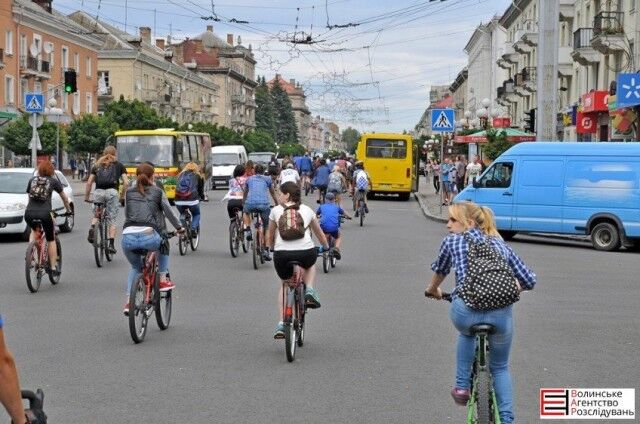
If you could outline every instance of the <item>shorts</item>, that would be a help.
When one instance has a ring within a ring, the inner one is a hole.
[[[45,234],[46,239],[49,243],[55,240],[55,227],[52,215],[50,212],[44,211],[31,211],[27,210],[25,213],[24,218],[29,227],[35,230],[37,226],[41,223]],[[41,222],[35,222],[33,222],[37,220]]]
[[[104,203],[104,218],[107,225],[115,225],[119,208],[119,196],[118,192],[114,187],[109,189],[95,189],[94,194],[94,203]],[[94,212],[95,210],[95,204],[94,206]]]
[[[300,176],[310,176],[312,172],[313,171],[307,170],[301,170],[300,172]]]
[[[316,185],[316,188],[321,192],[326,192],[327,188],[327,187],[326,183],[325,185]]]
[[[239,199],[231,199],[228,201],[227,208],[228,214],[230,219],[231,219],[235,218],[235,214],[236,210],[238,210],[242,211],[243,209],[243,200]]]
[[[340,232],[339,230],[331,231],[326,231],[323,229],[324,234],[330,236],[334,239],[336,239],[340,237]]]
[[[263,228],[266,230],[269,224],[270,207],[269,204],[245,204],[243,210],[244,212],[249,214],[254,213],[260,213],[263,223]]]
[[[310,249],[304,250],[289,251],[285,250],[279,250],[275,251],[273,257],[275,269],[278,275],[281,280],[289,280],[293,275],[293,267],[288,265],[289,262],[294,261],[299,262],[303,269],[308,269],[315,265],[317,258],[317,251],[315,247]]]

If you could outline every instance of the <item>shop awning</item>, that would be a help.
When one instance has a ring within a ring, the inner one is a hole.
[[[507,141],[515,143],[519,142],[532,141],[536,141],[536,135],[534,134],[528,133],[515,128],[507,128],[503,129],[497,129],[497,131],[505,131],[507,136]],[[472,134],[464,136],[456,136],[454,141],[458,143],[484,143],[488,142],[486,135],[486,129],[477,133]]]
[[[16,113],[1,111],[0,112],[0,126],[1,126],[9,122],[18,116]]]

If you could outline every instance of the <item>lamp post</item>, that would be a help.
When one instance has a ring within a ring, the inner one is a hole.
[[[57,126],[56,131],[56,169],[61,170],[60,163],[59,137],[60,121],[60,117],[63,113],[62,109],[57,107],[57,101],[54,97],[48,100],[48,105],[49,109],[48,113],[51,115],[56,115]]]

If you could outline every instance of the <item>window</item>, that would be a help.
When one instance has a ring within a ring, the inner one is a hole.
[[[43,92],[42,91],[42,83],[38,81],[35,81],[34,84],[34,92],[39,93]]]
[[[72,112],[74,115],[78,115],[80,112],[80,94],[79,92],[75,92],[74,94],[73,92],[73,99]]]
[[[86,93],[85,112],[90,114],[93,112],[92,109],[92,94],[90,93]]]
[[[75,53],[74,56],[74,64],[75,70],[77,74],[80,74],[80,57],[79,53]]]
[[[402,159],[406,158],[407,152],[407,140],[401,140],[375,139],[367,139],[366,144],[366,156],[372,158],[387,158]]]
[[[14,104],[15,99],[14,96],[14,78],[11,76],[6,75],[8,76],[5,76],[5,96],[4,100],[6,105],[10,104]]]
[[[91,57],[87,57],[85,62],[85,66],[86,76],[90,78],[92,77],[92,61]]]
[[[4,53],[9,56],[13,55],[13,33],[10,29],[5,32],[5,49]]]
[[[479,181],[479,187],[492,188],[508,188],[511,184],[511,180],[513,169],[513,163],[509,162],[499,162],[492,165],[490,169],[483,174]]]
[[[63,46],[61,50],[61,67],[64,71],[65,70],[69,68],[69,51],[68,47],[64,46]]]
[[[49,61],[50,70],[52,70],[54,65],[54,55],[55,57],[54,47],[53,43],[49,42],[46,43],[46,44],[49,48],[50,54],[49,52],[47,60]]]
[[[190,157],[192,161],[197,161],[198,157],[198,141],[196,137],[197,136],[188,136],[189,142]]]

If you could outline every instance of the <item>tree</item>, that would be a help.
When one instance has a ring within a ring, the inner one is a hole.
[[[276,122],[276,134],[275,141],[280,144],[294,143],[298,143],[297,128],[291,102],[287,94],[281,86],[277,78],[271,88],[270,92],[273,99]]]
[[[267,132],[263,130],[257,130],[253,131],[250,131],[244,134],[243,139],[244,145],[248,152],[267,151],[276,152],[276,146],[271,135]]]
[[[354,154],[357,147],[357,144],[360,138],[360,132],[350,126],[342,131],[342,139],[344,143],[345,143],[347,147],[347,151]]]
[[[100,153],[104,148],[108,140],[118,129],[118,125],[108,117],[88,114],[86,114],[71,123],[68,130],[69,140],[69,149],[71,152],[92,153]]]
[[[264,131],[270,135],[272,140],[276,138],[277,135],[276,130],[276,118],[273,98],[266,84],[264,77],[258,81],[261,83],[257,86],[255,93],[255,98],[257,106],[255,116],[256,130],[260,130]]]
[[[23,114],[21,118],[14,121],[6,125],[2,133],[4,140],[2,144],[10,150],[19,155],[28,155],[32,152],[29,146],[32,136],[32,128],[29,122],[30,114]],[[56,149],[57,123],[48,122],[45,117],[45,122],[38,130],[39,137],[42,145],[42,149],[39,153],[48,155],[55,153]],[[67,135],[64,127],[61,124],[59,134],[59,146],[62,151],[67,142]]]
[[[304,154],[306,150],[304,146],[298,143],[287,143],[279,146],[279,154],[283,156],[287,155],[292,156],[299,156]]]
[[[148,129],[167,128],[176,127],[175,123],[169,119],[161,116],[153,109],[144,103],[137,100],[129,101],[125,100],[122,95],[117,102],[112,102],[107,105],[105,112],[105,116],[117,124],[120,130]]]
[[[504,152],[509,149],[513,144],[507,141],[507,134],[505,130],[498,130],[491,128],[486,131],[486,136],[488,143],[483,146],[483,151],[488,158],[493,161]]]
[[[219,127],[214,125],[215,130],[212,132],[210,132],[212,142],[212,146],[223,145],[239,145],[243,144],[242,135],[237,131],[223,126]]]

